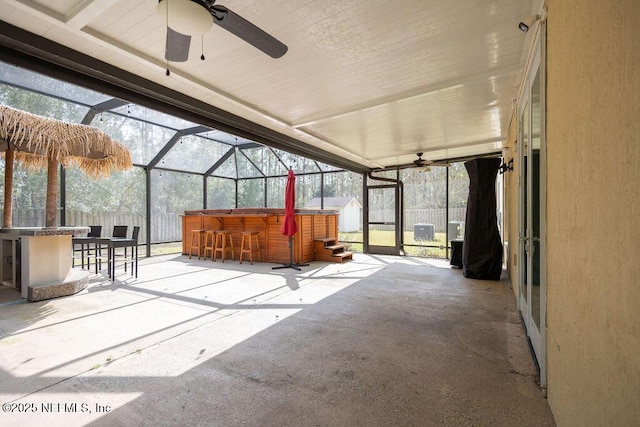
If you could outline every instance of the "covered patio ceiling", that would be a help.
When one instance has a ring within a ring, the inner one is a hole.
[[[193,37],[187,62],[168,62],[164,59],[166,26],[157,12],[157,0],[0,0],[0,59],[97,89],[116,97],[158,109],[192,121],[343,168],[360,171],[411,164],[419,151],[429,161],[475,156],[499,152],[507,135],[532,36],[519,31],[518,25],[527,15],[539,13],[542,0],[487,0],[483,1],[401,0],[390,2],[375,0],[349,0],[326,2],[311,0],[225,0],[218,1],[287,45],[287,53],[275,60],[216,24],[201,37]]]

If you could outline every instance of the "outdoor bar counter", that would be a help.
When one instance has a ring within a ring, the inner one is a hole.
[[[54,227],[50,228],[34,227],[0,228],[0,280],[3,284],[20,290],[23,297],[30,301],[37,301],[75,294],[87,287],[89,272],[72,268],[72,236],[89,232],[89,227]]]
[[[289,263],[288,237],[281,234],[280,228],[285,214],[284,209],[264,208],[238,208],[219,210],[192,210],[186,211],[182,218],[182,254],[189,254],[193,230],[230,230],[232,235],[235,249],[235,259],[239,259],[241,236],[242,231],[257,231],[263,261],[277,263]],[[314,239],[333,238],[338,238],[338,212],[334,210],[317,210],[295,209],[295,219],[298,226],[298,232],[294,235],[293,252],[293,263],[306,263],[315,259],[314,250]]]

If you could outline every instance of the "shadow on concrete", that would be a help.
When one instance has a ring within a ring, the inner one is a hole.
[[[111,408],[107,414],[64,414],[74,424],[113,425],[149,424],[154,425],[431,425],[553,425],[553,419],[545,399],[535,384],[535,372],[515,307],[515,298],[501,283],[464,279],[460,271],[438,268],[408,258],[386,257],[381,261],[374,257],[341,269],[314,263],[312,271],[275,278],[284,284],[230,304],[200,300],[187,294],[206,285],[188,286],[175,294],[128,284],[101,285],[93,291],[108,297],[128,290],[151,300],[165,299],[180,304],[194,304],[204,310],[200,317],[211,316],[214,311],[227,310],[228,314],[166,338],[90,370],[64,377],[52,375],[59,365],[45,370],[48,386],[32,391],[21,385],[10,391],[25,396],[16,401],[51,400],[50,394],[90,405],[98,402]],[[256,277],[241,272],[235,279],[216,282],[244,286]],[[117,319],[113,326],[126,324],[125,319]],[[4,371],[1,376],[10,381],[11,373]],[[3,384],[23,384],[15,379]],[[117,309],[103,312],[117,316]],[[166,279],[182,279],[181,274]]]

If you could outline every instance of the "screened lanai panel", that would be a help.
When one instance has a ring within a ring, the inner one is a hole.
[[[224,132],[217,130],[213,129],[205,134],[207,138],[210,138],[219,142],[234,146],[237,145],[248,144],[253,143],[253,141]]]
[[[345,171],[338,172],[330,172],[324,174],[324,182],[323,193],[324,197],[355,198],[362,206],[363,202],[363,188],[362,186],[363,178],[361,174]]]
[[[235,196],[236,188],[235,181],[231,179],[211,177],[207,177],[207,202],[206,209],[230,209],[235,208]]]
[[[362,185],[363,179],[362,174],[354,173],[346,171],[330,172],[324,174],[324,207],[327,208],[330,203],[335,202],[337,198],[342,201],[344,208],[340,215],[338,224],[341,240],[348,242],[362,242],[363,216],[363,190]],[[356,247],[349,245],[350,250],[354,250]],[[358,251],[362,250],[361,246],[357,246]],[[350,202],[355,198],[357,203]]]
[[[75,167],[66,169],[66,224],[70,226],[85,226],[98,225],[102,226],[102,236],[112,236],[113,225],[127,225],[129,229],[128,235],[130,235],[134,226],[140,226],[139,243],[147,242],[146,225],[146,178],[144,170],[138,166],[126,171],[113,172],[109,177],[96,180],[88,177],[81,171]]]
[[[322,176],[319,174],[313,174],[311,175],[300,175],[296,177],[296,207],[301,208],[305,207],[309,201],[315,197],[319,197],[321,194],[321,180]]]
[[[256,148],[247,148],[242,150],[243,153],[255,163],[266,176],[270,176],[287,175],[287,169],[271,150],[269,147],[258,147]]]
[[[370,192],[369,197],[369,218],[370,222],[386,222],[393,221],[395,217],[394,214],[395,210],[394,197],[394,188],[383,188],[382,191]]]
[[[265,207],[264,197],[265,198],[265,179],[246,179],[238,181],[238,208],[246,208]]]
[[[446,202],[447,168],[443,167],[432,166],[428,172],[422,168],[413,168],[400,170],[400,175],[404,185],[404,222],[404,244],[424,246],[424,248],[409,247],[404,249],[409,253],[415,255],[445,257],[446,253],[444,249],[447,245],[445,234],[447,225],[447,206]]]
[[[315,197],[320,197],[321,183],[322,176],[319,174],[311,175],[296,175],[296,208],[303,208]],[[284,208],[284,197],[287,179],[286,177],[273,177],[267,179],[267,207],[272,208]]]
[[[341,170],[341,169],[334,166],[319,162],[317,162],[321,170],[325,172],[336,171]]]
[[[197,124],[158,111],[134,104],[131,104],[127,106],[118,108],[118,112],[126,112],[127,116],[129,117],[156,124],[176,130],[192,128],[198,126]]]
[[[274,153],[280,158],[287,168],[293,169],[294,173],[298,174],[305,173],[311,173],[320,172],[320,169],[317,165],[315,161],[290,153],[285,152],[281,150],[274,149]]]
[[[178,241],[182,240],[182,227],[181,218],[185,210],[198,210],[203,208],[203,189],[201,177],[186,173],[157,170],[152,170],[150,195],[151,207],[151,243]]]
[[[105,112],[97,115],[94,119],[91,124],[103,130],[110,136],[117,141],[122,143],[129,149],[133,163],[140,165],[147,165],[166,144],[175,133],[173,129],[159,126],[134,119],[126,115],[122,115]]]
[[[228,146],[219,143],[196,135],[188,135],[181,138],[169,151],[163,158],[161,162],[162,166],[172,169],[181,170],[197,173],[203,173],[210,169],[213,164],[228,150]]]
[[[293,169],[298,171],[298,173],[314,173],[321,172],[321,170],[316,162],[310,159],[298,156],[294,156],[297,158],[293,164]]]
[[[26,91],[21,89],[3,84],[0,84],[0,104],[28,112],[33,114],[56,119],[72,123],[80,123],[90,108],[81,105],[33,92]]]
[[[238,149],[236,152],[236,161],[238,178],[242,178],[263,177],[264,175],[261,170],[257,169],[255,165]]]
[[[212,175],[219,177],[231,178],[233,179],[237,178],[236,165],[236,156],[234,152],[230,157],[223,162],[223,164],[213,171]]]
[[[286,181],[287,181],[286,177],[274,177],[267,179],[267,207],[272,208],[284,208]]]
[[[266,176],[278,176],[287,174],[287,169],[281,161],[280,161],[269,147],[256,147],[258,148],[242,149],[242,152],[255,163]]]
[[[13,198],[13,208],[12,223],[14,227],[44,227],[45,219],[46,187],[47,178],[47,174],[46,170],[39,171],[29,170],[25,170],[19,162],[14,165]],[[0,159],[0,164],[1,168],[0,173],[0,194],[4,194],[4,182],[5,166],[4,159]],[[0,203],[0,213],[3,209],[4,203]]]
[[[64,99],[73,101],[87,105],[94,105],[112,98],[103,94],[71,84],[19,67],[5,63],[0,61],[0,81],[12,84],[35,92],[39,92]],[[33,111],[28,111],[32,113],[39,114]]]

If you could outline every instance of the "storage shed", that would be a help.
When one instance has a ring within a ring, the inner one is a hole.
[[[339,213],[339,218],[338,229],[342,232],[356,232],[360,231],[361,217],[361,212],[362,206],[355,197],[325,197],[324,202],[323,209],[328,209],[337,210]],[[321,198],[314,198],[305,205],[304,209],[317,209],[321,208]]]

